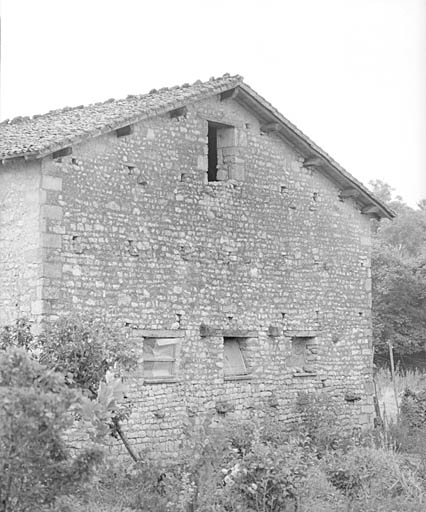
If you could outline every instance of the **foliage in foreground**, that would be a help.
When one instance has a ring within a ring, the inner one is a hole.
[[[63,439],[63,434],[71,424],[70,414],[81,406],[81,393],[71,389],[65,384],[63,375],[48,370],[30,357],[25,350],[17,348],[9,348],[1,352],[0,363],[0,512],[36,511],[54,501],[57,496],[76,491],[90,474],[94,465],[100,461],[100,452],[95,449],[81,450],[78,456],[72,456]]]
[[[407,457],[378,442],[380,435],[349,437],[336,428],[332,431],[323,428],[320,419],[331,426],[335,412],[329,412],[334,406],[325,393],[318,393],[311,397],[301,396],[298,405],[304,419],[292,436],[283,432],[281,424],[272,417],[247,422],[206,420],[203,425],[190,428],[176,460],[166,462],[150,459],[133,464],[108,460],[98,475],[94,491],[78,502],[81,508],[72,508],[76,512],[131,512],[278,512],[293,511],[338,512],[348,510],[355,512],[424,511],[426,506],[425,465],[414,464]],[[56,512],[66,512],[64,508],[58,502]],[[315,409],[310,406],[315,402],[319,405]]]
[[[216,430],[202,429],[197,437],[184,447],[176,463],[163,463],[152,461],[130,465],[110,461],[99,475],[95,492],[88,496],[75,511],[144,512],[273,512],[294,511],[337,512],[348,510],[361,512],[399,510],[418,512],[426,510],[426,495],[422,474],[401,456],[391,450],[371,445],[361,445],[330,451],[320,457],[310,441],[303,435],[292,437],[278,445],[269,438],[265,440],[261,430],[254,429],[251,437],[245,440],[246,447],[242,450],[234,436],[236,424]]]
[[[121,440],[129,454],[136,461],[138,457],[128,441],[121,423],[131,415],[131,403],[126,397],[126,387],[122,384],[121,373],[134,369],[137,361],[129,341],[125,339],[113,328],[106,326],[102,321],[83,316],[67,315],[44,326],[42,333],[37,336],[32,336],[30,323],[24,318],[18,319],[14,325],[4,327],[0,334],[0,350],[12,346],[25,348],[34,358],[37,353],[37,358],[44,367],[64,375],[66,384],[69,388],[80,390],[82,394],[90,399],[82,402],[81,414],[86,421],[85,432],[94,442],[100,442],[109,435]]]
[[[94,450],[83,452],[77,457],[71,455],[64,441],[64,431],[68,428],[73,413],[83,415],[89,401],[88,394],[96,404],[103,395],[108,395],[108,369],[114,368],[114,354],[105,353],[98,329],[63,326],[58,325],[40,350],[48,367],[32,359],[24,349],[9,348],[0,352],[0,416],[1,425],[0,446],[0,480],[0,512],[32,510],[46,512],[224,512],[339,511],[346,510],[367,512],[391,510],[422,511],[426,508],[426,449],[416,464],[388,446],[401,448],[407,432],[422,435],[426,406],[423,394],[411,398],[411,407],[398,427],[407,429],[394,433],[393,443],[379,444],[380,435],[362,439],[360,435],[349,436],[339,428],[337,408],[326,392],[300,394],[295,408],[302,421],[292,436],[288,435],[273,415],[248,422],[225,421],[210,417],[201,426],[189,428],[177,458],[166,462],[147,458],[131,464],[110,459],[99,465],[99,453]],[[23,323],[2,333],[0,337],[3,347],[13,345],[28,348],[34,343]],[[58,340],[70,343],[62,348]]]

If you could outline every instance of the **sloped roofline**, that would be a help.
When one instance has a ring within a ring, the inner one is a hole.
[[[391,219],[395,217],[395,212],[377,198],[360,182],[355,178],[299,129],[287,119],[267,101],[246,84],[242,83],[235,90],[233,98],[247,108],[251,109],[265,120],[266,128],[275,123],[279,126],[273,127],[275,133],[293,145],[306,156],[304,165],[316,169],[342,185],[342,196],[353,197],[362,205],[362,210],[375,216]]]
[[[159,104],[144,103],[142,110],[136,108],[132,115],[122,115],[101,123],[89,130],[74,131],[72,135],[60,137],[56,140],[48,141],[44,144],[39,144],[32,150],[28,147],[21,151],[12,151],[0,157],[2,165],[13,159],[22,158],[26,160],[38,159],[89,139],[115,131],[146,119],[162,115],[208,97],[220,95],[221,100],[233,99],[252,112],[260,120],[264,131],[272,131],[305,156],[304,166],[315,169],[340,185],[342,198],[352,197],[360,204],[362,213],[376,217],[392,219],[396,214],[377,198],[361,183],[357,180],[268,102],[244,82],[241,76],[224,75],[220,78],[184,86],[154,91],[144,96],[129,96],[127,101],[137,101],[160,97]],[[99,105],[104,108],[110,101],[87,107],[68,108],[45,115],[66,116],[68,112],[93,108]],[[33,120],[19,119],[17,123],[17,129],[20,123],[31,126]],[[33,123],[37,125],[37,119],[45,116],[37,116]],[[175,94],[176,89],[184,94]],[[164,97],[163,102],[161,96],[163,91]]]

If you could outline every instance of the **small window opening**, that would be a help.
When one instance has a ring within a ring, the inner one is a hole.
[[[245,375],[248,373],[246,363],[243,355],[242,344],[242,340],[238,338],[232,338],[224,337],[224,377],[231,376]]]
[[[307,357],[307,346],[308,338],[300,337],[296,337],[292,339],[291,348],[291,366],[301,367],[305,366]]]
[[[298,372],[313,373],[315,372],[316,350],[316,343],[315,338],[309,337],[293,337],[291,343],[291,354],[289,364],[291,366]]]
[[[143,342],[143,376],[147,379],[165,379],[174,377],[176,374],[176,348],[177,342],[176,338],[145,338]]]
[[[218,128],[210,123],[208,125],[208,181],[210,182],[217,181],[217,132]]]
[[[235,146],[235,131],[234,127],[212,122],[208,122],[208,182],[222,181],[230,178],[235,164],[236,149]]]

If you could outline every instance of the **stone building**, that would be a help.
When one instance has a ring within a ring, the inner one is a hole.
[[[392,212],[330,157],[236,75],[218,78],[83,107],[67,108],[31,118],[19,118],[0,124],[0,326],[24,315],[38,321],[71,312],[84,312],[118,326],[138,343],[140,366],[132,381],[136,405],[128,430],[134,441],[172,451],[184,423],[205,413],[249,416],[261,408],[289,423],[298,391],[327,388],[344,407],[344,421],[366,426],[373,420],[372,385],[370,238],[370,217],[392,217]]]

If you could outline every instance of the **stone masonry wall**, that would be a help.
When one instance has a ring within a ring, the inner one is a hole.
[[[40,222],[40,191],[41,167],[40,162],[27,163],[22,161],[18,161],[4,166],[0,165],[0,327],[13,322],[19,317],[30,316],[37,313],[37,299],[39,280],[39,273],[41,262],[39,222]]]
[[[44,203],[50,213],[45,223],[42,311],[47,319],[72,311],[90,313],[120,327],[137,342],[141,354],[145,330],[167,330],[178,337],[177,373],[175,381],[148,384],[139,370],[130,380],[136,405],[127,429],[131,440],[141,448],[155,447],[164,452],[174,453],[184,424],[200,421],[204,414],[249,416],[267,411],[287,424],[294,419],[293,406],[298,390],[327,389],[344,408],[343,425],[367,425],[372,421],[370,236],[368,220],[351,199],[339,200],[339,188],[321,174],[303,167],[303,157],[273,133],[262,134],[259,121],[232,99],[221,102],[216,98],[188,106],[187,116],[173,119],[166,115],[136,124],[133,134],[118,139],[114,132],[73,147],[73,154],[56,161],[50,157],[43,159],[42,174],[52,185]],[[222,157],[230,179],[207,183],[207,120],[234,126],[234,147]],[[239,379],[223,378],[223,335],[237,333],[241,338],[250,375]],[[295,335],[306,339],[309,369],[299,366]],[[348,392],[360,400],[346,402]]]

